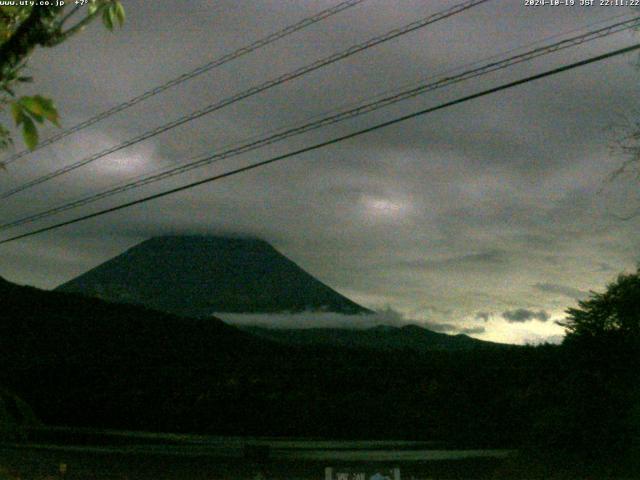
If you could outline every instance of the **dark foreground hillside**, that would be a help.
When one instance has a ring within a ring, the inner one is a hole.
[[[555,471],[570,465],[585,465],[583,470],[628,468],[615,457],[636,439],[637,414],[627,408],[635,399],[637,349],[620,350],[621,343],[605,339],[583,345],[424,351],[407,348],[380,349],[325,345],[292,346],[251,335],[214,319],[183,318],[134,306],[120,305],[72,294],[49,292],[0,281],[0,385],[24,399],[45,424],[132,430],[206,433],[219,435],[431,440],[461,447],[525,447],[525,451],[545,452],[541,460],[527,456],[512,468],[542,469],[556,453]],[[544,468],[536,478],[547,478]]]
[[[0,383],[20,395],[46,424],[149,430],[199,432],[239,435],[283,435],[370,438],[414,438],[443,439],[484,444],[512,443],[521,437],[536,406],[546,404],[550,399],[537,387],[541,379],[552,380],[559,370],[556,348],[417,353],[409,351],[383,352],[375,350],[328,347],[289,347],[258,338],[213,319],[182,318],[137,307],[113,304],[72,294],[48,292],[1,282],[0,301],[3,307],[0,323]]]

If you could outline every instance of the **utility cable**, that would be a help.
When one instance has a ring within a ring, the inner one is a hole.
[[[33,150],[26,149],[14,154],[1,163],[6,166],[36,151],[53,144],[62,139],[97,123],[115,114],[125,110],[186,81],[266,46],[276,41],[361,3],[367,0],[348,0],[331,7],[271,34],[248,45],[220,57],[183,74],[113,107],[41,141]]]
[[[430,113],[467,102],[471,100],[509,89],[530,82],[562,73],[577,68],[631,52],[640,49],[640,43],[630,46],[550,70],[491,88],[432,107],[409,114],[360,130],[281,155],[246,166],[184,185],[92,213],[2,240],[0,244],[3,244],[32,236],[130,207],[216,181],[280,161],[328,146]]]
[[[106,156],[136,144],[206,115],[274,87],[293,80],[304,75],[373,47],[457,14],[478,5],[485,3],[491,0],[469,0],[462,3],[399,28],[394,29],[384,34],[312,63],[268,81],[186,115],[107,149],[32,180],[0,194],[0,199],[5,199],[27,189],[63,175],[93,162]]]
[[[631,19],[544,46],[472,69],[453,76],[448,76],[434,82],[428,83],[358,106],[301,126],[293,127],[239,146],[218,153],[210,154],[161,172],[149,175],[89,196],[85,197],[0,225],[0,231],[29,223],[118,194],[153,183],[229,158],[234,157],[306,132],[347,120],[426,93],[431,91],[507,68],[514,65],[607,36],[640,25],[640,16]]]

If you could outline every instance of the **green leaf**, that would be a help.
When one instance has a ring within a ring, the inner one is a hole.
[[[44,118],[42,115],[31,112],[28,112],[28,114],[32,119],[41,124],[44,122]]]
[[[39,100],[35,97],[24,96],[20,98],[18,102],[22,105],[25,110],[32,114],[42,117],[44,111],[41,104]]]
[[[34,150],[38,143],[38,135],[37,128],[33,121],[28,116],[24,116],[23,121],[23,136],[25,143],[30,150]]]
[[[90,2],[88,8],[88,14],[91,15],[95,14],[99,7],[98,3],[94,0]]]
[[[118,1],[114,3],[115,15],[117,19],[120,26],[124,24],[126,17],[125,10],[122,4]]]
[[[48,120],[56,126],[60,127],[59,120],[59,115],[57,110],[52,100],[48,98],[37,95],[33,97],[37,102],[42,110],[42,115]]]
[[[108,30],[113,31],[117,21],[116,13],[115,8],[115,3],[111,3],[105,7],[102,11],[102,22]]]
[[[59,127],[59,116],[57,110],[54,105],[52,100],[38,95],[33,96],[25,96],[20,98],[16,104],[20,109],[20,115],[18,119],[29,116],[37,122],[42,124],[45,119]],[[18,113],[18,112],[14,110],[14,119]]]
[[[116,3],[111,3],[108,8],[108,10],[112,25],[115,27],[118,21],[116,11]]]
[[[19,126],[22,122],[25,116],[24,115],[21,105],[14,101],[11,105],[11,109],[12,113],[15,123]]]
[[[103,9],[102,18],[103,22],[105,26],[108,30],[112,31],[114,27],[114,23],[113,19],[114,19],[111,8],[110,7]]]

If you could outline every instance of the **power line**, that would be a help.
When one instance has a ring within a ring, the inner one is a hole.
[[[82,130],[96,123],[180,84],[209,71],[266,46],[276,41],[368,0],[348,0],[331,7],[271,34],[248,45],[220,57],[166,82],[94,116],[39,142],[34,150],[24,150],[14,154],[2,163],[6,166],[30,154],[35,151],[50,145],[72,134]]]
[[[638,25],[640,21],[637,17],[632,19],[567,39],[517,55],[450,77],[405,91],[356,107],[305,125],[281,131],[273,135],[215,154],[206,156],[189,163],[145,177],[123,185],[22,218],[9,223],[0,225],[0,229],[7,229],[44,218],[136,188],[165,179],[214,162],[242,154],[284,139],[379,109],[389,105],[433,90],[509,67],[519,63],[609,35]]]
[[[441,88],[510,67],[514,65],[607,36],[640,25],[640,16],[634,18],[537,48],[497,61],[489,63],[453,76],[448,76],[434,82],[423,84],[346,110],[303,125],[283,130],[273,134],[218,153],[210,154],[179,166],[153,174],[138,179],[83,198],[0,225],[0,231],[26,224],[118,194],[172,177],[203,166],[248,152],[279,141],[368,113],[407,99]]]
[[[54,171],[0,194],[0,199],[5,199],[22,191],[50,180],[82,167],[106,156],[143,141],[230,105],[274,87],[293,80],[304,75],[378,45],[414,31],[467,10],[491,0],[469,0],[445,10],[413,22],[366,41],[302,67],[227,98],[153,129],[113,147],[107,149]]]
[[[533,81],[562,73],[566,71],[624,54],[640,49],[640,43],[613,51],[584,60],[563,66],[514,81],[451,101],[390,120],[349,134],[338,137],[256,163],[161,192],[99,211],[9,238],[0,241],[3,244],[32,236],[103,215],[133,206],[219,180],[302,154],[322,148],[411,119],[436,111],[451,107],[478,98],[502,91]]]

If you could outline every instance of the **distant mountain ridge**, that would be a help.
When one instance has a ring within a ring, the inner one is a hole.
[[[197,317],[210,316],[216,312],[239,313],[261,313],[323,311],[347,314],[371,313],[370,311],[347,298],[313,277],[266,242],[259,239],[210,236],[164,236],[149,239],[72,280],[57,287],[58,291],[79,293],[115,302],[136,304],[180,315]]]
[[[415,325],[407,325],[399,327],[384,325],[362,329],[334,328],[315,328],[293,329],[269,328],[254,326],[244,326],[239,329],[266,339],[279,342],[289,346],[350,348],[380,350],[389,352],[406,351],[420,352],[441,351],[462,351],[483,349],[517,348],[516,346],[475,339],[464,334],[452,335],[437,332]]]

